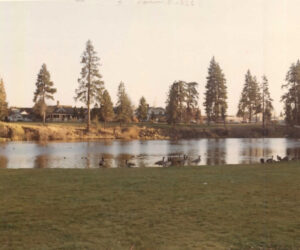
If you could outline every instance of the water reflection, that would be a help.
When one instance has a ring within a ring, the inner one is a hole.
[[[49,156],[47,155],[39,155],[38,157],[37,155],[34,161],[34,168],[48,168],[49,160]]]
[[[8,161],[7,157],[1,155],[0,158],[0,168],[7,168],[8,162]]]
[[[134,164],[134,167],[159,167],[154,163],[164,158],[173,157],[181,159],[184,155],[189,156],[185,162],[181,161],[180,164],[191,165],[211,165],[222,164],[255,163],[262,157],[267,158],[278,155],[282,157],[287,155],[291,158],[300,158],[300,141],[295,139],[258,139],[208,139],[190,140],[170,141],[166,140],[156,141],[109,141],[73,142],[68,143],[60,142],[41,143],[25,142],[14,142],[2,143],[0,147],[0,168],[104,168],[127,167],[126,160]],[[201,162],[195,161],[201,154]],[[104,164],[99,164],[102,158],[104,158]]]
[[[213,140],[207,140],[207,146],[206,161],[206,165],[213,165],[226,164],[226,139],[217,139]]]

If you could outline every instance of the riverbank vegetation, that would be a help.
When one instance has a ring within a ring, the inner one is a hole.
[[[299,164],[290,162],[259,165],[177,167],[169,168],[72,169],[32,169],[22,170],[0,169],[0,249],[300,249],[299,229],[300,201],[300,171]]]
[[[154,140],[169,139],[173,140],[184,139],[215,138],[259,138],[263,137],[272,138],[300,138],[300,129],[296,127],[292,127],[275,125],[264,128],[259,124],[233,124],[225,126],[218,124],[212,125],[182,124],[172,125],[165,123],[151,123],[147,122],[141,123],[126,123],[121,124],[116,122],[94,123],[90,126],[90,131],[88,132],[84,123],[49,123],[45,125],[42,123],[10,123],[0,122],[0,141],[18,141],[45,141],[62,140],[60,141],[77,140],[104,139],[119,139],[130,140],[134,139],[147,140]]]

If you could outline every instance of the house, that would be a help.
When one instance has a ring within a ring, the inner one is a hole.
[[[234,123],[232,124],[237,123],[241,123],[243,122],[243,118],[242,117],[238,117],[233,115],[229,115],[227,116],[226,117],[226,122],[229,123]]]
[[[21,121],[32,121],[33,119],[33,112],[32,108],[23,108],[11,107],[9,110],[8,121],[14,122]]]
[[[64,105],[60,105],[59,101],[57,101],[57,105],[53,106],[49,106],[47,107],[47,111],[46,120],[49,121],[57,122],[70,121],[77,121],[79,118],[79,112],[77,115],[75,108],[74,108],[71,106]]]
[[[153,120],[151,119],[157,120],[157,121],[165,118],[166,113],[164,108],[160,107],[149,107],[148,109],[147,120]]]

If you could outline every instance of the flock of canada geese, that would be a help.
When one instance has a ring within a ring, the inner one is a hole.
[[[193,160],[190,160],[188,156],[184,154],[181,158],[181,156],[173,156],[163,157],[162,160],[155,162],[155,165],[166,167],[171,166],[179,165],[183,165],[187,162],[194,165],[198,165],[201,161],[201,155],[197,156],[199,157]],[[290,158],[288,155],[284,157],[280,157],[279,155],[276,156],[277,160],[276,159],[275,160],[273,155],[272,154],[271,158],[266,159],[261,157],[260,162],[261,164],[270,163],[280,162],[300,160],[300,158]],[[134,167],[136,164],[127,160],[125,160],[125,166],[131,168],[129,167]],[[103,156],[102,156],[100,161],[99,164],[100,167],[105,167],[106,163],[106,162]],[[88,157],[82,157],[82,159],[86,158]]]
[[[292,160],[293,161],[298,160],[300,159],[295,157],[293,158],[289,158],[289,156],[288,155],[284,157],[279,157],[281,156],[277,155],[277,160],[275,160],[273,155],[272,154],[271,158],[266,159],[266,160],[263,158],[260,159],[260,163],[265,164],[263,163],[268,163],[283,162]]]
[[[187,155],[183,155],[183,157],[179,156],[174,157],[176,156],[163,157],[162,160],[155,162],[155,165],[166,167],[169,166],[185,164],[187,162],[198,165],[201,161],[201,156],[199,155],[196,159],[189,161],[189,157]],[[135,165],[136,164],[125,159],[125,166],[128,167],[134,167]],[[103,156],[102,157],[99,163],[100,168],[105,166],[105,160]]]

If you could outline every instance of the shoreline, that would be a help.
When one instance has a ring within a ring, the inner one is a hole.
[[[234,138],[300,138],[300,129],[283,126],[270,126],[264,130],[260,125],[255,125],[251,124],[247,125],[229,125],[225,128],[220,126],[184,126],[180,125],[176,126],[170,126],[163,124],[139,124],[127,125],[123,127],[117,126],[112,127],[102,126],[92,127],[90,132],[86,132],[84,125],[80,124],[54,124],[50,123],[45,125],[38,124],[14,123],[10,123],[0,122],[0,142],[19,141],[31,141],[35,142],[44,141],[44,142],[51,141],[69,142],[76,141],[107,140],[169,140],[192,139],[206,139],[213,138],[217,139]]]

